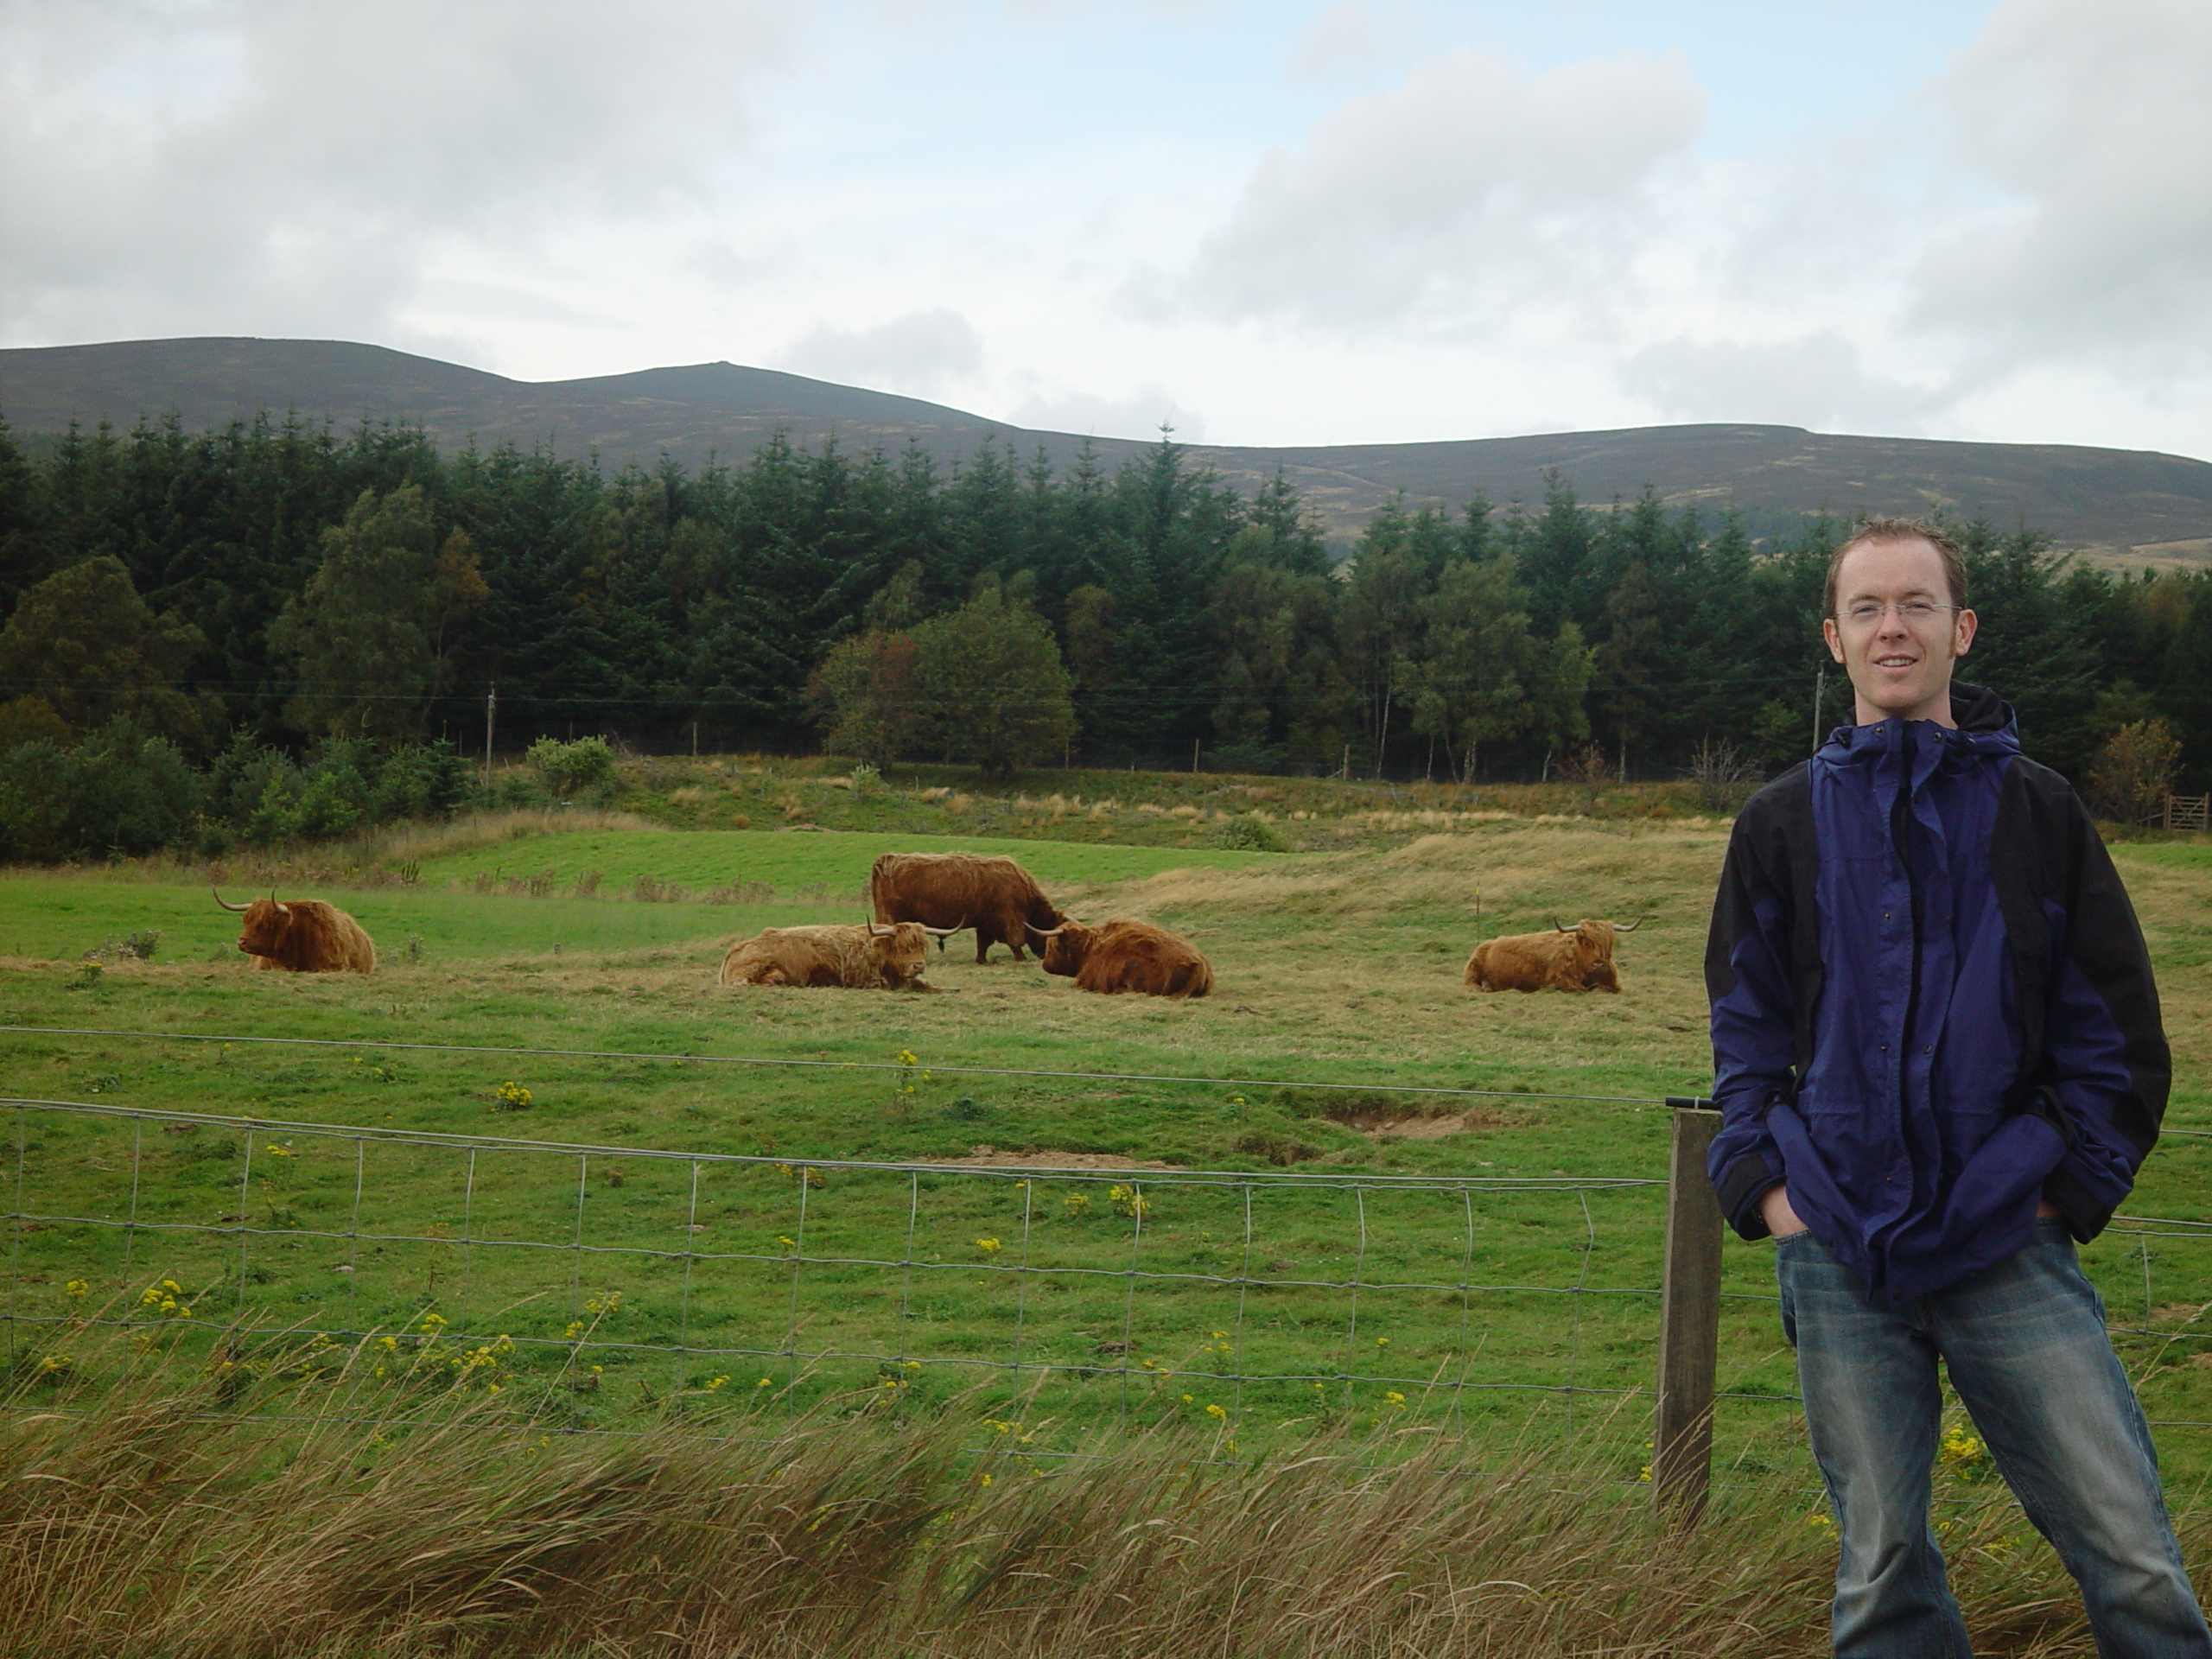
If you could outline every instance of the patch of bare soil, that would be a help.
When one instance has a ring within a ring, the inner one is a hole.
[[[1090,1169],[1166,1169],[1177,1166],[1158,1160],[1141,1160],[1125,1154],[1077,1152],[1045,1148],[1001,1150],[988,1145],[977,1145],[965,1156],[927,1161],[959,1166]]]
[[[1397,1140],[1429,1141],[1460,1133],[1493,1130],[1522,1122],[1522,1114],[1487,1108],[1475,1107],[1454,1111],[1405,1117],[1386,1122],[1353,1122],[1350,1124],[1377,1141]]]
[[[1317,1114],[1375,1140],[1434,1140],[1458,1133],[1491,1130],[1516,1126],[1525,1121],[1525,1114],[1510,1107],[1475,1105],[1456,1108],[1441,1107],[1377,1092],[1354,1092],[1319,1098]]]

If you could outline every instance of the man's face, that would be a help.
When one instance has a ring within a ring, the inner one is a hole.
[[[1857,723],[1868,724],[1889,718],[1929,719],[1950,726],[1949,690],[1955,661],[1967,653],[1977,624],[1973,611],[1954,608],[1940,553],[1925,539],[1913,537],[1864,543],[1847,553],[1838,574],[1836,615],[1823,620],[1823,634],[1835,660],[1844,664],[1854,689]]]

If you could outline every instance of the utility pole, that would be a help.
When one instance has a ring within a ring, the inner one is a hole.
[[[1825,664],[1819,665],[1816,676],[1816,685],[1813,712],[1812,749],[1817,753],[1821,741],[1821,730],[1822,702],[1824,696]]]
[[[491,782],[492,760],[495,725],[496,694],[496,682],[491,682],[487,688],[486,722],[486,744],[484,780],[487,789]]]

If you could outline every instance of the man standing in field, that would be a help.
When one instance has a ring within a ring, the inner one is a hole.
[[[1774,1236],[1783,1327],[1795,1347],[1809,1434],[1841,1535],[1831,1634],[1837,1656],[1967,1656],[1972,1649],[1928,1516],[1941,1415],[1939,1357],[2013,1492],[2078,1581],[2101,1656],[2212,1656],[2212,1643],[2170,1527],[2146,1427],[2074,1249],[2105,1226],[2157,1136],[2171,1069],[2146,949],[2126,895],[2084,809],[2063,778],[2022,756],[2011,709],[1992,693],[1952,681],[1976,633],[1958,547],[1927,524],[1876,518],[1862,524],[1830,562],[1823,634],[1855,691],[1855,722],[1754,798],[1735,825],[1715,906],[1706,963],[1722,1124],[1708,1166],[1724,1214],[1746,1240]]]

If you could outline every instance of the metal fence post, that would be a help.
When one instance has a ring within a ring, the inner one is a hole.
[[[1655,1504],[1688,1527],[1702,1516],[1709,1488],[1713,1406],[1716,1373],[1723,1220],[1706,1173],[1706,1155],[1721,1116],[1703,1099],[1668,1097],[1672,1112],[1671,1152],[1661,1312],[1653,1466]]]

